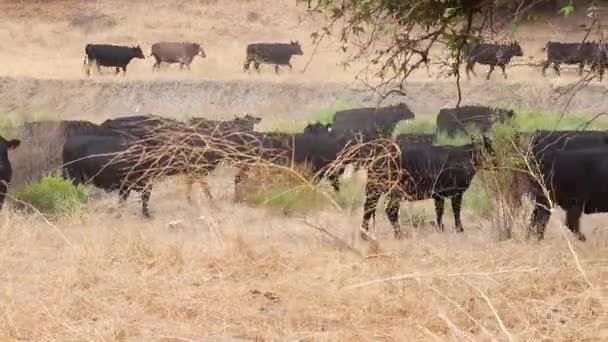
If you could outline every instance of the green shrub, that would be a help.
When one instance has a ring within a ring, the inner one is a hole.
[[[74,186],[70,181],[58,176],[45,176],[39,180],[28,184],[16,195],[20,200],[29,204],[41,212],[47,214],[68,214],[77,211],[83,207],[87,200],[87,193],[85,185]]]

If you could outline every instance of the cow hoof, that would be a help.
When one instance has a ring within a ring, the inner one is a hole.
[[[400,230],[398,230],[394,232],[394,235],[395,239],[400,240],[404,238],[405,237],[406,237],[402,231]]]
[[[368,232],[362,229],[360,231],[360,236],[363,241],[368,241],[370,237]]]
[[[584,234],[580,233],[578,233],[577,236],[579,240],[579,241],[584,242],[586,241],[586,238]]]

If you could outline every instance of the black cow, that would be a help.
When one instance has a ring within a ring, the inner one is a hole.
[[[477,143],[461,146],[434,146],[426,144],[399,143],[399,151],[395,157],[399,163],[396,169],[391,169],[386,162],[374,161],[378,167],[372,165],[368,170],[368,181],[366,187],[366,197],[361,234],[362,239],[367,239],[369,234],[369,220],[374,215],[380,196],[384,193],[388,193],[386,208],[386,214],[392,225],[396,239],[402,237],[399,221],[399,208],[401,199],[412,201],[433,198],[435,203],[437,226],[443,232],[442,218],[444,210],[444,201],[446,197],[451,199],[456,229],[459,233],[463,231],[460,213],[463,194],[468,188],[476,172],[484,163],[483,153],[494,154],[490,140],[484,137],[483,144]]]
[[[185,128],[185,125],[176,120],[153,114],[137,114],[112,119],[108,119],[101,123],[100,127],[106,131],[110,130],[122,133],[136,139],[152,139],[157,138],[160,134]]]
[[[0,136],[0,210],[2,209],[5,198],[12,176],[12,170],[10,161],[8,155],[8,151],[16,148],[20,145],[20,141],[15,139],[11,140],[7,140]]]
[[[529,154],[529,166],[522,170],[513,170],[513,180],[511,184],[512,203],[514,207],[521,207],[522,196],[529,196],[534,199],[533,189],[535,180],[532,174],[538,173],[537,164],[545,152],[557,150],[572,150],[590,148],[601,146],[608,142],[608,132],[604,131],[559,130],[561,131],[541,130],[537,130],[533,132],[519,132],[515,138],[515,143],[521,146],[521,150]],[[530,166],[533,170],[528,170]]]
[[[204,51],[200,44],[196,43],[178,42],[159,42],[153,44],[151,47],[151,56],[154,56],[156,61],[153,66],[153,70],[158,70],[161,63],[179,63],[182,70],[185,65],[189,71],[190,69],[190,65],[195,56],[199,56],[204,59],[206,56]]]
[[[544,152],[538,162],[543,184],[533,182],[533,194],[535,198],[535,207],[531,217],[530,231],[536,234],[539,240],[544,238],[544,231],[551,214],[550,207],[550,202],[556,204],[566,211],[566,225],[582,242],[587,239],[580,231],[580,218],[582,214],[603,213],[608,212],[608,181],[605,180],[608,173],[608,144],[603,146],[568,150],[552,150]]]
[[[153,184],[161,178],[186,172],[193,167],[193,162],[197,162],[197,167],[212,170],[221,160],[221,155],[214,149],[205,148],[206,141],[201,139],[192,145],[188,142],[184,145],[183,137],[177,135],[173,141],[171,136],[163,136],[157,140],[146,140],[123,136],[99,135],[79,135],[68,138],[63,149],[64,174],[76,184],[85,183],[91,183],[97,187],[109,191],[119,190],[120,202],[125,201],[131,191],[141,192],[142,202],[142,212],[145,217],[150,217],[148,205]]]
[[[599,69],[600,77],[600,81],[603,77],[604,69],[608,60],[606,52],[606,45],[594,42],[574,43],[566,43],[554,42],[548,41],[542,51],[547,51],[547,59],[543,64],[542,73],[545,77],[546,69],[552,64],[555,71],[558,76],[560,75],[560,64],[578,64],[579,68],[579,76],[582,76],[585,65],[591,66],[592,70]]]
[[[118,74],[122,68],[124,74],[126,74],[127,65],[130,63],[133,58],[137,58],[144,59],[145,57],[140,47],[138,46],[133,47],[102,44],[86,44],[85,51],[84,65],[86,65],[86,71],[87,75],[90,75],[90,65],[92,61],[96,64],[98,73],[100,72],[100,66],[109,67],[116,67],[116,74]]]
[[[523,52],[519,42],[513,42],[506,44],[481,43],[477,45],[469,47],[465,53],[466,63],[466,71],[467,79],[470,79],[470,72],[477,76],[474,71],[474,67],[476,63],[490,66],[490,69],[487,74],[486,79],[489,80],[492,72],[496,66],[499,66],[502,70],[505,79],[507,78],[506,71],[506,65],[510,63],[511,59],[515,56],[523,56]]]
[[[290,64],[290,60],[293,55],[303,55],[303,52],[298,41],[287,43],[258,43],[248,44],[246,50],[246,60],[244,63],[244,71],[248,71],[252,61],[255,69],[259,72],[259,64],[275,64],[275,73],[278,74],[279,66],[282,65],[287,65],[292,70],[292,65]]]
[[[466,129],[471,126],[476,128],[485,133],[489,131],[495,122],[499,122],[503,123],[512,119],[515,111],[501,108],[494,108],[483,106],[461,106],[463,107],[441,109],[437,116],[436,122],[437,132],[446,132],[451,138],[458,133],[466,133]]]
[[[399,104],[390,106],[377,108],[373,107],[358,108],[345,110],[337,111],[334,117],[332,125],[332,130],[333,134],[348,134],[354,132],[359,132],[365,135],[374,137],[378,136],[387,137],[391,136],[395,128],[400,121],[414,119],[415,115],[404,102]]]
[[[81,120],[62,120],[54,121],[51,120],[47,121],[25,122],[19,127],[20,133],[24,136],[30,136],[47,133],[57,130],[61,133],[62,137],[66,138],[77,135],[109,135],[114,136],[121,135],[119,131],[109,130],[92,122]]]

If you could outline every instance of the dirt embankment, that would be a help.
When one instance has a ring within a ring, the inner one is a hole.
[[[58,80],[2,77],[0,81],[0,113],[15,115],[31,112],[40,112],[56,115],[63,118],[99,120],[135,111],[156,113],[168,116],[203,115],[214,117],[229,116],[247,111],[269,118],[306,119],[308,113],[327,106],[338,100],[346,101],[358,105],[375,105],[376,99],[367,92],[362,92],[346,84],[310,82],[306,83],[282,83],[241,80],[228,81],[210,80]],[[567,85],[473,81],[464,83],[463,88],[465,103],[476,103],[536,109],[547,111],[562,111],[569,102],[569,111],[596,113],[604,111],[608,106],[608,88],[601,84],[591,84],[580,89]],[[454,106],[457,96],[454,81],[436,81],[432,82],[411,82],[408,87],[408,95],[404,100],[418,114],[436,113],[442,106]],[[388,103],[400,100],[392,98]]]

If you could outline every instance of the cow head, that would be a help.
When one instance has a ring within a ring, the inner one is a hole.
[[[198,51],[198,55],[202,58],[206,58],[206,55],[203,48],[200,44],[195,44],[196,47]]]
[[[292,54],[297,55],[303,55],[303,52],[300,45],[298,41],[290,41],[291,49]]]
[[[134,54],[134,57],[137,58],[145,59],[145,57],[141,48],[138,44],[137,46],[131,48]]]
[[[519,43],[520,42],[514,41],[510,43],[508,47],[509,50],[513,56],[519,56],[519,57],[523,56],[523,51]]]
[[[487,157],[495,157],[495,151],[493,148],[491,139],[485,135],[482,135],[481,138],[482,139],[474,137],[471,138],[473,146],[473,162],[476,166],[481,167],[485,167]]]
[[[15,149],[20,145],[21,141],[16,139],[10,140],[6,140],[2,137],[0,135],[0,148],[2,149],[6,148],[6,150],[13,150]]]

